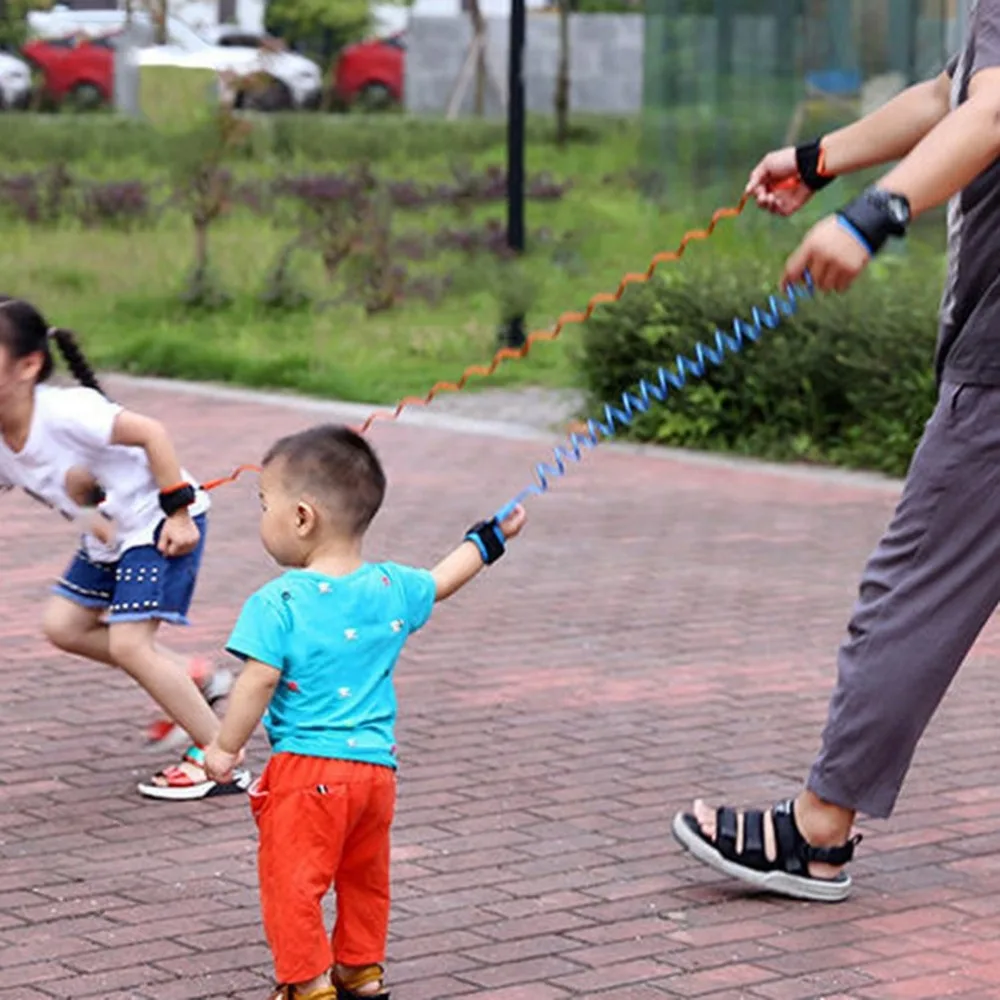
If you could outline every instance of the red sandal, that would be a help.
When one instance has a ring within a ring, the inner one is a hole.
[[[246,768],[234,768],[231,782],[220,783],[208,778],[203,771],[200,778],[192,777],[181,765],[171,765],[158,772],[148,781],[139,783],[138,790],[144,797],[163,800],[188,801],[229,794],[245,793],[251,784],[251,774]],[[199,769],[204,768],[204,754],[202,749],[192,746],[183,756],[181,763],[188,763]]]

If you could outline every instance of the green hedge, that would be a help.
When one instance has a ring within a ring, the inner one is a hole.
[[[939,299],[944,273],[943,255],[913,245],[906,254],[880,258],[846,295],[827,295],[804,301],[797,314],[700,380],[696,380],[637,420],[630,436],[637,440],[780,459],[828,463],[903,474],[935,399],[933,360]],[[584,330],[580,363],[593,414],[600,412],[599,403],[611,400],[682,353],[690,357],[697,341],[710,341],[716,328],[731,329],[734,316],[749,318],[753,305],[764,304],[774,291],[785,255],[772,246],[731,256],[686,257],[679,265],[667,265],[654,281],[630,290],[619,305],[598,311]]]

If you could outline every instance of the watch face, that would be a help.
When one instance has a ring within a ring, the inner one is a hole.
[[[906,227],[910,220],[910,209],[906,197],[876,189],[874,199],[876,204],[888,215],[892,223],[901,228]]]
[[[908,208],[904,200],[895,196],[889,196],[887,207],[891,218],[899,225],[905,225],[909,219],[909,213]]]

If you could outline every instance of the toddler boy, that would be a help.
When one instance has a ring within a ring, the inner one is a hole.
[[[388,1000],[383,969],[389,921],[389,837],[396,796],[395,698],[392,671],[408,637],[426,623],[436,602],[449,597],[504,553],[505,539],[518,535],[526,520],[518,507],[499,524],[495,519],[471,527],[462,544],[430,571],[389,563],[369,564],[362,558],[362,540],[383,499],[387,480],[368,441],[343,426],[323,425],[279,440],[264,458],[260,479],[261,539],[268,553],[287,571],[249,597],[226,647],[246,664],[233,690],[217,741],[205,750],[205,771],[217,781],[229,773],[262,717],[274,753],[251,793],[251,807],[260,832],[258,863],[263,925],[274,959],[278,987],[270,1000]],[[331,943],[323,924],[322,900],[332,884],[336,892],[337,915]]]

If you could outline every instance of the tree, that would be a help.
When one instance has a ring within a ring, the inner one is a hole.
[[[570,0],[558,0],[559,36],[559,50],[554,102],[556,122],[556,143],[561,146],[567,142],[569,129],[570,51],[569,30]]]
[[[458,114],[470,81],[474,80],[474,114],[482,116],[485,110],[485,92],[487,87],[492,88],[501,107],[506,108],[506,92],[489,65],[487,57],[487,27],[478,0],[464,0],[468,10],[473,34],[461,68],[453,86],[446,108],[445,118],[452,121]]]
[[[486,24],[479,5],[479,0],[468,0],[468,10],[474,36],[474,43],[476,50],[474,103],[474,113],[479,117],[483,116],[485,108],[485,91],[487,80],[486,51]]]
[[[170,0],[125,0],[124,8],[126,25],[130,27],[133,23],[133,16],[137,11],[148,17],[153,30],[153,42],[158,45],[165,45],[169,42],[168,21]]]
[[[169,34],[167,29],[168,7],[168,0],[147,0],[150,16],[154,26],[155,34],[155,43],[159,45],[166,45],[169,40]]]
[[[283,39],[291,46],[318,56],[324,61],[329,61],[345,46],[364,37],[370,27],[370,10],[368,0],[268,0],[265,11],[265,27],[268,32]]]
[[[253,126],[245,119],[236,117],[228,105],[221,103],[199,118],[197,126],[173,137],[170,173],[174,190],[170,203],[187,211],[192,223],[194,239],[194,264],[182,298],[189,306],[214,307],[228,302],[229,297],[215,282],[210,268],[209,247],[209,229],[231,208],[234,184],[233,174],[226,164],[244,147]]]
[[[27,16],[30,11],[39,10],[45,10],[51,7],[51,0],[0,0],[0,50],[16,51],[25,43],[27,34]]]

